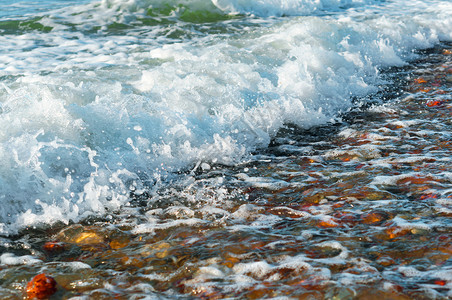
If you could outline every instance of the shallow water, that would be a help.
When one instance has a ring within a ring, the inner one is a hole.
[[[105,0],[77,4],[65,3],[66,7],[51,9],[51,2],[45,2],[39,10],[29,2],[17,2],[30,6],[25,16],[17,18],[14,12],[0,19],[0,101],[1,107],[0,160],[0,201],[5,204],[5,210],[0,211],[0,233],[12,234],[25,227],[43,223],[79,221],[88,216],[97,216],[122,207],[131,200],[128,194],[169,187],[173,181],[186,180],[177,173],[213,164],[233,166],[256,158],[252,154],[266,148],[279,131],[289,123],[303,128],[337,122],[341,114],[368,103],[367,95],[378,92],[387,79],[380,73],[387,68],[403,65],[417,56],[414,51],[434,46],[441,41],[451,40],[450,1],[375,1],[365,0],[304,2],[292,1],[193,1]]]
[[[0,98],[1,108],[0,225],[0,297],[22,298],[27,281],[43,271],[59,283],[56,299],[127,298],[228,298],[375,299],[445,299],[452,296],[451,243],[450,103],[451,85],[451,4],[445,1],[305,1],[219,1],[205,2],[107,1],[77,4],[61,1],[36,7],[30,2],[21,2],[28,14],[19,17],[10,3],[0,2],[4,15],[0,15]]]
[[[345,114],[341,123],[304,130],[294,127],[278,134],[266,150],[255,155],[254,160],[232,167],[218,165],[202,166],[185,177],[185,181],[134,198],[130,204],[111,214],[86,219],[82,223],[23,229],[20,235],[3,239],[0,271],[1,297],[21,297],[26,282],[34,275],[43,272],[54,277],[59,285],[56,298],[73,299],[183,298],[187,297],[215,299],[226,298],[339,299],[446,299],[452,296],[451,241],[451,150],[450,135],[452,51],[439,47],[421,55],[423,59],[406,68],[391,71],[387,76],[404,75],[404,83],[386,87],[385,95],[402,94],[385,104]]]

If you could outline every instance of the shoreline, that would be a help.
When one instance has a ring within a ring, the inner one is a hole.
[[[78,224],[46,228],[38,236],[31,230],[11,239],[7,248],[3,243],[0,267],[2,286],[0,297],[22,297],[28,280],[42,272],[54,277],[59,286],[55,296],[65,299],[80,296],[125,299],[131,296],[190,297],[209,299],[234,298],[291,297],[321,299],[336,296],[340,298],[372,299],[376,298],[409,299],[447,298],[452,296],[451,270],[447,265],[452,254],[450,225],[452,193],[449,170],[452,146],[450,141],[452,102],[452,48],[449,44],[439,52],[427,53],[426,58],[415,62],[405,91],[411,95],[370,109],[349,123],[340,124],[338,133],[319,140],[307,141],[293,136],[293,143],[277,144],[264,155],[262,160],[234,168],[227,168],[200,174],[180,192],[176,189],[150,198],[135,207],[127,207],[110,221],[92,219]]]

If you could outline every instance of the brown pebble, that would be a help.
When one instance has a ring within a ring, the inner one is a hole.
[[[125,247],[128,246],[129,242],[128,238],[126,237],[121,237],[123,238],[118,238],[111,241],[110,244],[109,244],[112,249],[120,249]]]
[[[56,282],[53,278],[42,273],[42,274],[37,275],[27,284],[26,291],[28,299],[44,299],[54,294],[57,290],[56,286]]]
[[[62,252],[65,248],[64,243],[52,241],[48,241],[43,245],[43,249],[48,252],[51,253]]]
[[[97,233],[95,232],[83,232],[76,236],[74,240],[76,244],[98,244],[103,243],[105,242],[104,238]]]

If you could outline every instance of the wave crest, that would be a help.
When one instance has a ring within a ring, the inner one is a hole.
[[[262,0],[258,1],[246,0],[212,0],[213,4],[224,12],[232,14],[252,14],[260,17],[277,16],[292,16],[307,15],[332,11],[336,11],[356,6],[360,6],[377,2],[374,0],[296,0]]]

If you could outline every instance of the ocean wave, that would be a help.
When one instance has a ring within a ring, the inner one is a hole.
[[[190,23],[211,23],[234,19],[246,16],[264,17],[275,16],[301,16],[325,14],[331,12],[338,12],[348,8],[381,3],[381,0],[324,0],[320,1],[306,0],[271,0],[261,1],[239,0],[217,0],[207,1],[195,0],[191,1],[183,0],[168,0],[164,1],[148,0],[102,0],[54,9],[47,8],[43,11],[25,15],[14,19],[10,17],[0,18],[0,32],[7,33],[20,32],[34,30],[46,31],[72,28],[88,31],[129,29],[134,26],[173,24],[178,21]]]
[[[447,2],[431,2],[419,1],[405,8],[389,7],[392,15],[353,11],[336,16],[311,16],[288,18],[271,18],[265,26],[248,27],[239,34],[222,33],[194,35],[176,40],[161,34],[161,26],[148,25],[146,30],[126,29],[122,31],[101,33],[83,30],[114,22],[109,17],[147,14],[151,1],[105,1],[73,7],[53,13],[53,19],[43,17],[36,22],[53,28],[0,35],[0,125],[3,129],[0,133],[0,200],[6,209],[0,210],[0,233],[13,233],[25,227],[45,223],[76,221],[93,214],[102,215],[119,209],[130,201],[130,194],[152,190],[154,186],[201,166],[237,164],[250,157],[251,153],[268,146],[271,139],[288,123],[306,127],[337,121],[339,115],[354,107],[353,100],[377,91],[384,82],[380,74],[382,69],[394,66],[402,66],[415,57],[414,50],[433,46],[443,40],[452,40],[451,4]],[[164,29],[178,30],[181,21],[175,21]],[[211,9],[212,5],[199,2],[199,9]]]
[[[252,14],[260,17],[277,16],[300,16],[339,11],[353,7],[379,3],[382,1],[370,0],[323,0],[319,1],[309,0],[271,0],[263,1],[241,0],[212,0],[216,7],[217,7],[226,13],[239,14]]]

